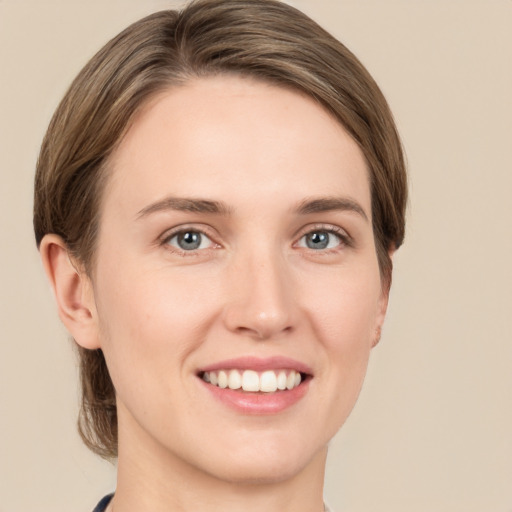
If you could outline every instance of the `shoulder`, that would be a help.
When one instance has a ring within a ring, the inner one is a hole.
[[[110,502],[114,494],[110,494],[106,496],[97,504],[98,505],[94,508],[93,512],[104,512],[106,508]]]

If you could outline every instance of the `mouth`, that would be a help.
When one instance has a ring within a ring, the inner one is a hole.
[[[301,401],[308,393],[313,376],[313,371],[308,365],[287,357],[276,356],[268,358],[244,357],[222,361],[199,369],[196,375],[198,379],[211,396],[238,412],[251,415],[264,415],[275,414],[285,411]]]
[[[226,368],[217,370],[205,371],[199,372],[198,376],[205,382],[221,389],[227,389],[244,393],[258,393],[267,394],[291,391],[299,386],[312,376],[308,374],[294,369],[289,369],[285,368],[272,370],[258,371],[251,369]]]

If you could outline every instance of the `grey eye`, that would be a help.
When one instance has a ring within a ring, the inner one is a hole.
[[[211,240],[204,234],[198,231],[188,230],[190,231],[184,231],[176,234],[169,239],[168,244],[177,248],[184,251],[192,251],[200,249],[205,249],[211,245]]]
[[[310,249],[317,250],[321,250],[334,248],[340,245],[341,241],[340,237],[334,233],[327,231],[313,231],[303,236],[299,244],[301,246],[306,247]]]

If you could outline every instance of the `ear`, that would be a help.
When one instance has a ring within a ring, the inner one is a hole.
[[[100,348],[97,319],[92,284],[85,272],[74,263],[62,238],[53,234],[47,234],[42,240],[39,248],[45,272],[52,287],[57,304],[59,316],[68,331],[79,345],[87,349],[95,349]]]
[[[390,259],[391,265],[389,279],[387,283],[382,283],[381,292],[380,296],[378,300],[377,310],[376,325],[375,329],[374,338],[372,342],[372,348],[376,346],[379,342],[381,337],[382,329],[386,315],[389,301],[389,296],[391,284],[392,276],[392,267],[393,257],[396,250],[393,246],[393,248],[387,251]]]

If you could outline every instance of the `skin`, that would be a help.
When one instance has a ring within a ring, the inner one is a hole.
[[[118,486],[114,503],[115,512],[180,510],[267,510],[322,511],[322,489],[327,443],[345,421],[355,403],[363,381],[371,348],[384,320],[388,292],[382,289],[371,223],[371,200],[365,159],[356,143],[334,119],[311,99],[296,92],[239,77],[220,77],[197,80],[158,95],[143,109],[111,159],[111,174],[103,198],[96,264],[92,278],[81,272],[79,263],[70,261],[63,241],[51,234],[44,238],[40,251],[58,302],[60,316],[77,342],[87,348],[102,348],[117,391],[119,426]],[[298,402],[278,414],[244,415],[213,398],[197,375],[200,367],[240,356],[287,356],[308,365],[312,371],[306,395]],[[153,206],[170,197],[221,202],[225,211],[220,213],[184,211]],[[206,233],[199,250],[181,250],[175,233],[180,230]],[[298,211],[305,201],[341,198],[344,208]],[[313,232],[328,238],[329,248],[308,247]]]

